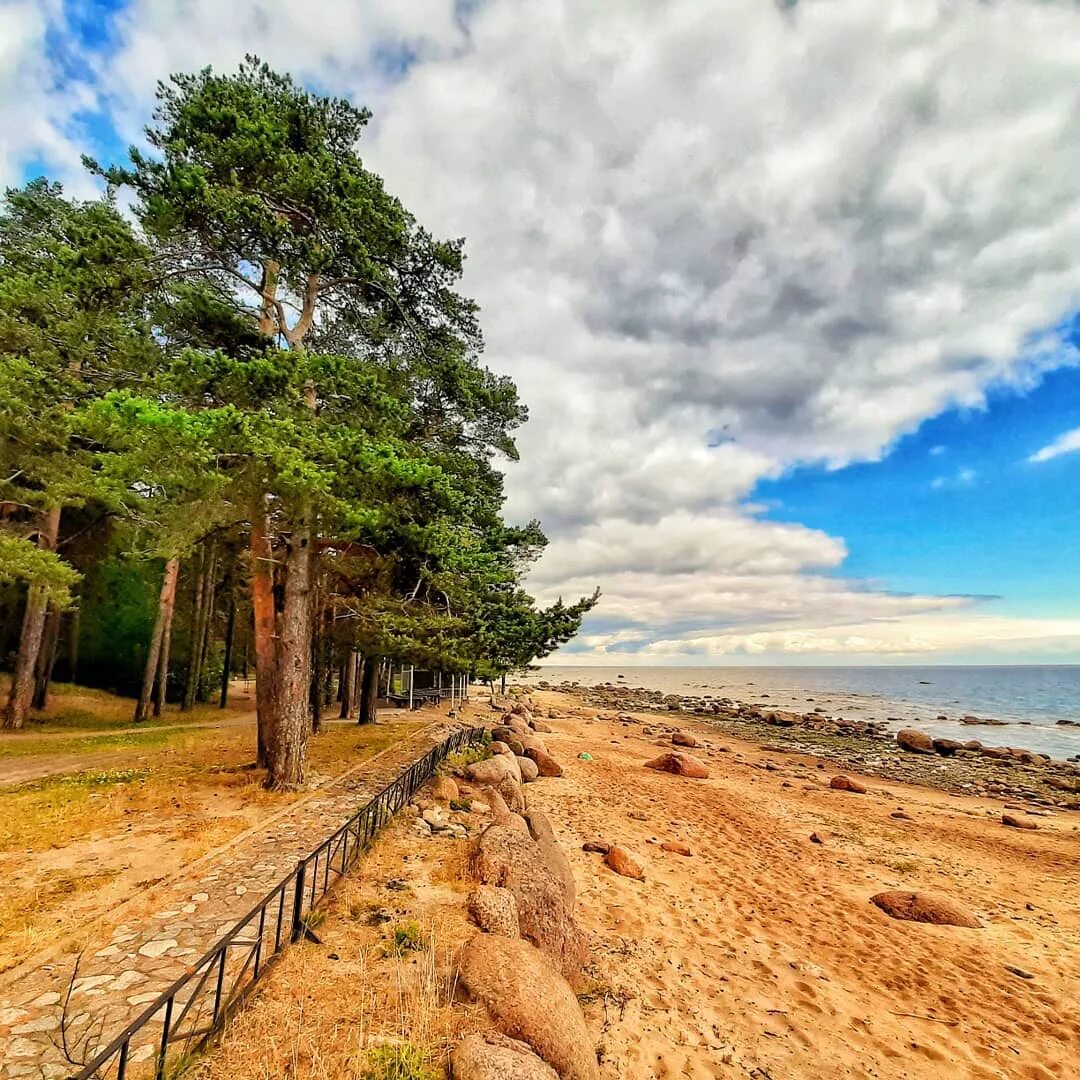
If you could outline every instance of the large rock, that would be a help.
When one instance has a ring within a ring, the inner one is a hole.
[[[508,889],[513,893],[517,904],[520,934],[548,954],[565,977],[577,982],[586,957],[585,939],[573,916],[573,901],[565,882],[550,869],[543,847],[530,837],[506,826],[494,825],[484,831],[478,839],[471,861],[472,874],[480,883]]]
[[[892,918],[908,921],[973,928],[978,928],[982,925],[974,915],[949,898],[920,892],[888,891],[871,896],[871,902]]]
[[[522,776],[522,783],[528,783],[538,778],[539,774],[539,769],[535,761],[528,757],[519,755],[516,759]]]
[[[431,783],[431,797],[438,801],[448,802],[459,799],[459,791],[456,782],[450,777],[439,774],[436,774]]]
[[[569,984],[553,967],[547,958],[527,941],[492,935],[477,935],[462,950],[457,983],[469,997],[485,1006],[495,1025],[503,1034],[526,1043],[565,1080],[600,1080],[595,1051],[579,1004]]]
[[[508,776],[517,783],[521,783],[521,773],[516,761],[512,755],[499,754],[487,759],[466,765],[465,773],[468,779],[479,784],[489,784],[497,786],[504,777]]]
[[[935,752],[933,738],[926,733],[915,729],[902,729],[897,734],[896,739],[901,749],[913,753],[933,754]]]
[[[508,725],[501,725],[491,729],[492,739],[504,742],[509,745],[510,742],[520,738],[521,732],[514,728]]]
[[[560,777],[563,771],[559,763],[547,752],[534,746],[525,746],[525,756],[535,762],[540,777]]]
[[[693,734],[686,732],[679,731],[672,734],[671,739],[672,744],[683,747],[694,748],[699,745],[697,738]]]
[[[947,757],[953,756],[959,751],[965,749],[965,744],[959,741],[946,738],[933,738],[933,748],[939,755]]]
[[[645,874],[645,868],[643,862],[635,855],[627,849],[620,846],[612,846],[603,859],[605,864],[619,875],[637,880],[644,880]]]
[[[533,719],[530,726],[534,731],[542,733],[553,733],[553,728],[545,722],[538,719]]]
[[[502,795],[497,788],[489,786],[483,791],[483,797],[488,804],[491,811],[493,823],[509,827],[525,835],[529,835],[528,827],[523,817],[518,813],[511,811]]]
[[[558,842],[549,819],[541,810],[531,809],[526,812],[525,817],[530,834],[540,848],[548,868],[563,886],[569,904],[572,910],[576,900],[576,884],[568,857]]]
[[[1003,813],[1001,819],[1003,824],[1009,827],[1024,830],[1035,830],[1038,828],[1037,823],[1028,819],[1019,817],[1013,814]]]
[[[469,914],[480,929],[486,932],[511,937],[519,937],[519,925],[517,905],[514,895],[509,889],[481,884],[468,896],[467,905]]]
[[[515,814],[524,814],[527,807],[527,800],[521,785],[511,777],[505,776],[494,787],[502,797],[511,812]]]
[[[854,793],[863,794],[867,792],[866,786],[860,781],[841,774],[833,777],[830,782],[830,788],[836,790],[846,791]]]
[[[512,754],[512,750],[507,743],[494,738],[489,747],[490,750],[493,755],[504,754]]]
[[[707,778],[709,774],[709,769],[701,760],[692,755],[676,751],[663,754],[646,763],[645,767],[653,770],[666,772],[683,777],[696,778]]]
[[[558,1074],[531,1050],[527,1044],[495,1033],[484,1035],[470,1035],[460,1042],[451,1055],[451,1074],[454,1080],[558,1080]]]

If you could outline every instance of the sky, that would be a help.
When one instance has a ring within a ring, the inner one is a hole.
[[[1069,0],[605,0],[37,0],[0,0],[0,182],[13,185],[45,172],[82,197],[96,190],[79,163],[82,152],[117,161],[149,121],[156,81],[177,70],[232,68],[249,51],[319,90],[347,96],[376,114],[359,152],[433,233],[467,239],[466,291],[481,303],[488,365],[515,378],[532,414],[507,477],[510,516],[542,519],[552,542],[529,582],[541,600],[602,590],[601,602],[558,662],[603,664],[816,663],[1063,663],[1080,661],[1080,572],[1075,554],[1080,478],[1080,10]]]

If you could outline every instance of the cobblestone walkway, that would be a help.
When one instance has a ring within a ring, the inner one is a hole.
[[[74,959],[70,956],[57,957],[21,975],[17,982],[0,993],[0,1080],[30,1076],[44,1080],[70,1076],[95,1048],[105,1044],[200,957],[307,854],[407,766],[444,738],[453,723],[442,718],[273,818],[212,858],[198,861],[190,876],[181,873],[153,897],[158,910],[140,925],[121,924],[85,949],[73,984]],[[153,1049],[146,1047],[143,1056],[150,1057]]]

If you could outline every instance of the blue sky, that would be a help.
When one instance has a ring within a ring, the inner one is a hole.
[[[572,655],[587,662],[790,663],[1058,662],[1080,659],[1080,575],[1072,550],[1080,513],[1080,438],[1029,460],[1080,427],[1080,335],[1071,328],[1080,308],[1080,89],[1080,12],[1067,0],[938,0],[884,7],[877,1],[598,4],[575,0],[183,0],[0,0],[0,181],[10,184],[45,171],[82,196],[95,190],[78,161],[81,151],[115,160],[150,117],[155,83],[173,71],[232,67],[249,51],[310,84],[374,108],[363,156],[436,234],[467,237],[466,288],[481,304],[489,365],[514,377],[532,414],[519,439],[522,462],[508,471],[509,514],[543,520],[552,542],[530,581],[541,600],[603,590]]]

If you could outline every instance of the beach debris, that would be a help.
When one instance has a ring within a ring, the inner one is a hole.
[[[1009,827],[1024,830],[1035,830],[1039,827],[1036,822],[1025,819],[1009,813],[1003,813],[1001,817],[1002,824]]]
[[[644,767],[657,771],[667,772],[679,776],[691,778],[707,778],[709,774],[708,767],[699,759],[690,754],[674,751],[663,754],[645,763]]]
[[[606,854],[610,851],[612,845],[605,841],[597,840],[583,842],[582,849],[584,852]]]
[[[698,739],[691,733],[680,731],[676,731],[670,738],[673,745],[691,748],[696,748],[699,744]]]
[[[671,853],[680,855],[684,857],[692,857],[693,853],[689,845],[679,841],[666,841],[660,845],[662,850]]]
[[[909,728],[897,731],[896,739],[901,749],[911,753],[931,754],[935,752],[934,742],[931,736],[924,732]]]
[[[934,894],[896,890],[883,892],[870,897],[870,902],[892,918],[938,925],[948,925],[979,929],[982,925],[973,914],[951,899]]]
[[[481,884],[468,896],[467,905],[469,915],[482,931],[509,937],[519,937],[519,923],[516,899],[512,891],[498,886]]]
[[[860,781],[854,779],[840,773],[832,778],[829,785],[831,789],[845,791],[860,794],[865,794],[867,790],[866,786]]]
[[[1027,980],[1034,979],[1034,975],[1024,969],[1017,966],[1006,964],[1004,966],[1007,971],[1022,979]]]
[[[495,1025],[503,1034],[526,1043],[565,1080],[598,1080],[599,1073],[592,1041],[579,1003],[569,983],[552,966],[545,956],[525,940],[479,934],[468,943],[462,953],[457,982],[467,995],[485,1006]]]
[[[469,1035],[456,1046],[451,1056],[452,1072],[455,1080],[558,1080],[558,1074],[532,1051],[527,1044],[493,1033],[482,1035]]]
[[[590,761],[594,760],[592,755],[588,751],[583,751],[578,754],[578,759],[584,761]]]
[[[643,862],[635,855],[627,849],[620,846],[613,846],[607,853],[604,859],[605,864],[616,873],[622,876],[638,880],[644,880],[645,874],[645,868]]]

